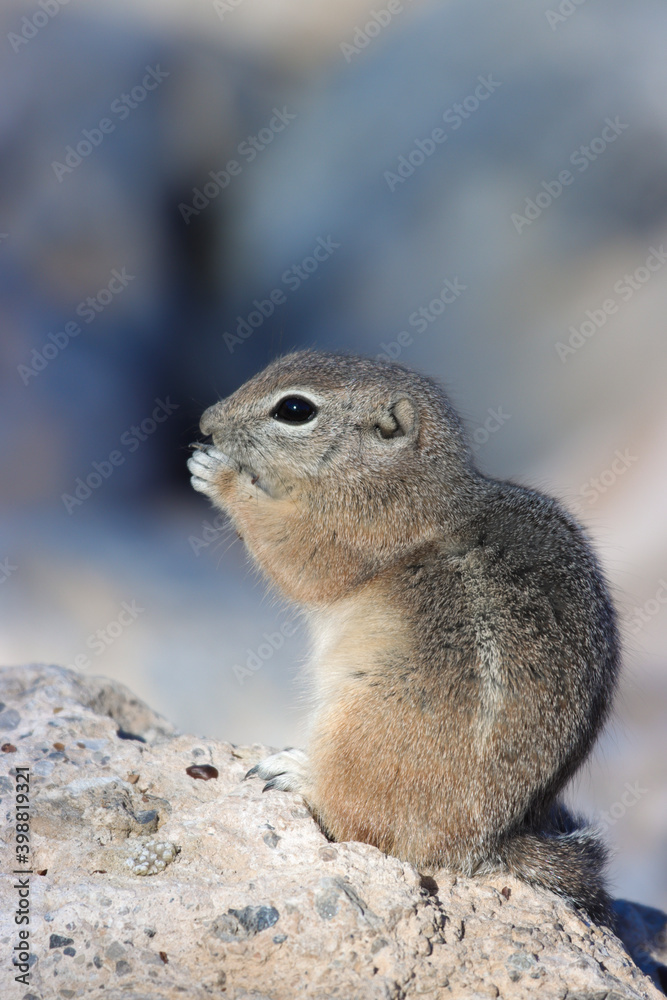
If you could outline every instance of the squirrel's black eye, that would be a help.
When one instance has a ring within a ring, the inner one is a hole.
[[[284,422],[303,423],[313,418],[317,412],[316,407],[307,400],[301,397],[287,397],[280,401],[273,413],[274,418]]]

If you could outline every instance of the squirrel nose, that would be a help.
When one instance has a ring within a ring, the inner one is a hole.
[[[211,435],[217,423],[219,422],[221,414],[222,403],[217,403],[206,409],[200,420],[200,430],[205,435]]]

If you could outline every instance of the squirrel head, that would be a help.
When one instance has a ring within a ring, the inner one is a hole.
[[[470,464],[470,456],[458,416],[440,388],[428,378],[394,363],[314,351],[299,351],[279,358],[225,399],[205,410],[199,427],[242,470],[255,477],[268,494],[279,497],[329,484],[335,489],[345,481],[352,483],[366,482],[370,489],[374,481],[383,493],[391,492],[392,481],[412,477],[415,483],[433,479],[443,488],[448,477],[464,475]]]
[[[265,565],[269,548],[289,539],[319,549],[331,575],[331,567],[346,561],[360,572],[403,547],[412,546],[467,512],[467,501],[477,482],[460,420],[441,389],[432,380],[395,363],[313,351],[300,351],[279,358],[228,397],[205,411],[199,427],[227,457],[229,464],[220,480],[220,500],[258,561]]]

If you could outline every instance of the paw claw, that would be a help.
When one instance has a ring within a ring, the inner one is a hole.
[[[215,480],[221,469],[233,466],[229,456],[211,444],[210,446],[199,446],[187,460],[187,466],[191,474],[191,485],[197,491],[214,497],[215,487]]]
[[[292,792],[307,795],[307,790],[309,786],[308,765],[308,759],[304,751],[294,748],[290,748],[272,755],[249,769],[244,779],[257,776],[265,781],[262,791],[277,790]]]

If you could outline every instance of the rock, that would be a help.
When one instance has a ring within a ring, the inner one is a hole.
[[[628,949],[636,963],[667,993],[667,916],[659,910],[622,900],[617,900],[615,906],[617,926],[616,930]]]
[[[16,768],[30,766],[30,967],[22,987],[6,972],[20,930],[13,920],[19,896],[10,879],[3,879],[0,925],[3,995],[42,998],[104,997],[110,1000],[226,997],[230,1000],[291,1000],[300,996],[321,1000],[401,1000],[414,997],[521,998],[535,995],[572,1000],[656,998],[665,960],[664,915],[632,904],[618,903],[619,928],[654,981],[644,976],[611,930],[594,926],[557,897],[501,875],[467,879],[443,871],[436,879],[419,876],[414,868],[361,843],[329,844],[297,796],[276,791],[263,794],[258,781],[242,781],[247,769],[270,751],[262,746],[243,747],[181,734],[116,682],[85,677],[58,667],[25,667],[0,671],[0,697],[18,718],[11,737],[17,751],[0,754],[2,809],[11,822],[4,825],[5,857],[15,858],[14,791]],[[205,766],[209,780],[199,780],[186,769]]]

